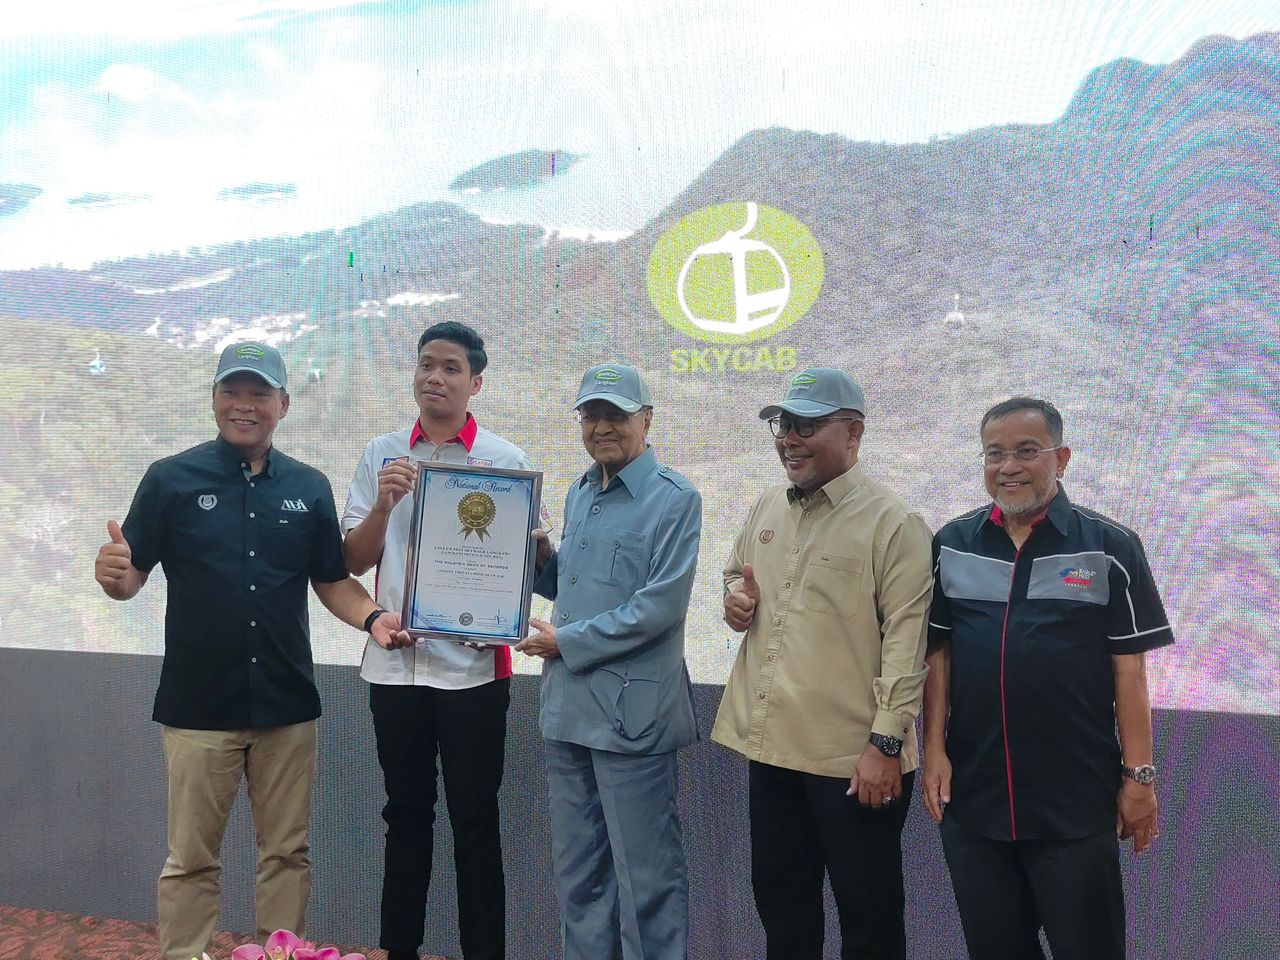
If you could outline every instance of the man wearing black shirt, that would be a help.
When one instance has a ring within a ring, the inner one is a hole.
[[[350,625],[368,630],[383,647],[408,643],[397,614],[381,611],[346,570],[331,487],[322,473],[273,449],[272,434],[289,407],[283,359],[269,344],[240,343],[224,350],[215,376],[212,402],[219,438],[152,464],[140,484],[124,525],[108,522],[110,541],[99,550],[94,575],[108,597],[125,601],[138,594],[157,562],[164,566],[168,586],[164,660],[152,718],[161,724],[169,779],[168,856],[157,886],[162,960],[189,960],[205,951],[219,911],[221,837],[243,773],[247,778],[259,853],[256,894],[259,943],[277,927],[302,932],[310,883],[308,828],[315,767],[316,725],[321,703],[314,683],[307,614],[307,581],[330,612]]]
[[[934,538],[935,587],[930,622],[924,714],[923,794],[926,808],[942,828],[942,839],[971,960],[1043,960],[1038,930],[1043,927],[1055,960],[1122,960],[1125,951],[1124,906],[1116,838],[1131,839],[1137,854],[1158,837],[1151,717],[1143,654],[1174,640],[1138,535],[1102,515],[1071,504],[1059,482],[1070,459],[1059,412],[1045,401],[1017,396],[990,409],[982,420],[984,479],[993,503],[948,523]]]

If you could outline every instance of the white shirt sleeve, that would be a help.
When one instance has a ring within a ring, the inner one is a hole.
[[[349,487],[341,527],[344,534],[359,525],[369,514],[376,500],[377,494],[377,473],[381,465],[374,453],[374,441],[366,446]]]

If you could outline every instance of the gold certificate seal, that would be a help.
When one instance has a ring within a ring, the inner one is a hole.
[[[459,531],[465,539],[475,532],[481,541],[487,535],[489,526],[496,516],[496,506],[492,498],[485,493],[473,492],[466,495],[459,501],[457,511],[462,527]]]

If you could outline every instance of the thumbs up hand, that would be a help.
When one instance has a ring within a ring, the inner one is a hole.
[[[724,619],[729,626],[736,631],[745,631],[752,623],[760,596],[760,589],[751,564],[745,563],[742,570],[742,578],[724,598]]]
[[[141,585],[137,571],[131,563],[131,549],[124,536],[118,522],[111,520],[106,524],[110,540],[101,546],[96,557],[94,571],[96,580],[108,595],[116,599],[127,599],[137,592]]]

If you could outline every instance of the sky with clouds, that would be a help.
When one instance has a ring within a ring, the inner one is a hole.
[[[1088,70],[1119,56],[1168,63],[1206,33],[1244,35],[1280,27],[1275,0],[977,0],[914,3],[874,0],[473,0],[352,4],[318,0],[198,2],[166,0],[46,0],[9,10],[0,22],[0,182],[37,184],[45,192],[16,214],[0,218],[0,268],[59,261],[81,266],[92,259],[346,224],[407,203],[447,197],[447,184],[460,172],[489,158],[534,147],[588,155],[569,174],[530,194],[477,201],[482,213],[566,228],[638,229],[743,132],[776,124],[870,140],[912,141],[1004,122],[1048,122],[1060,114]],[[219,193],[246,183],[294,183],[284,199],[229,201]],[[86,194],[109,195],[115,203],[66,204]]]

